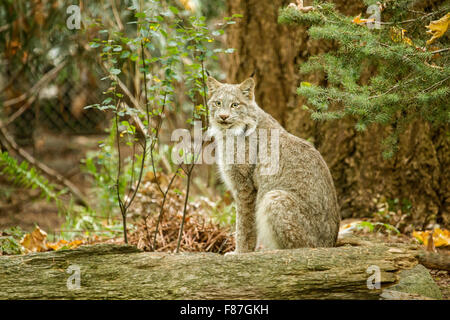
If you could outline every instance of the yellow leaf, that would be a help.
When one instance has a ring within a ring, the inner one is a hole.
[[[72,241],[67,245],[72,249],[76,248],[83,244],[83,241],[81,240],[74,240]]]
[[[450,246],[450,230],[435,228],[432,236],[435,247],[448,246]],[[428,246],[428,240],[429,236],[432,231],[427,230],[429,231],[414,231],[412,234],[414,237],[426,246]]]
[[[58,251],[59,246],[57,244],[53,243],[48,243],[47,246],[48,249],[56,251],[57,249]]]
[[[57,250],[59,249],[67,243],[67,241],[63,239],[59,240],[58,242],[54,243],[47,243],[47,247],[52,250]]]
[[[432,43],[437,39],[443,36],[447,30],[449,26],[450,18],[450,12],[438,20],[432,21],[431,21],[429,25],[425,27],[430,30],[426,31],[432,35],[432,38],[430,39],[426,42],[428,45]]]
[[[442,229],[444,230],[438,228],[434,230],[433,239],[434,243],[436,247],[445,246],[449,246],[450,244],[450,231],[445,229]]]
[[[413,231],[412,235],[421,243],[426,245],[427,240],[428,238],[428,234],[426,234],[430,231],[423,231],[425,232],[419,231]]]
[[[301,86],[307,87],[311,87],[311,83],[304,81],[302,83],[301,81]]]
[[[47,251],[46,242],[47,233],[46,232],[42,230],[37,226],[33,232],[31,233],[25,234],[20,243],[26,250],[26,252],[38,252]]]
[[[404,43],[412,46],[413,44],[412,40],[405,35],[407,31],[408,30],[403,29],[399,29],[395,27],[391,27],[390,29],[390,33],[391,39],[395,42],[402,42]]]
[[[196,7],[196,3],[192,0],[180,0],[181,4],[183,5],[185,9],[190,11],[193,12],[195,11]]]

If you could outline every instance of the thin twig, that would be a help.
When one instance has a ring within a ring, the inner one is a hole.
[[[177,169],[173,175],[163,195],[163,198],[158,218],[156,225],[153,241],[152,247],[153,251],[155,251],[156,245],[156,240],[159,228],[159,226],[161,222],[164,210],[164,207],[168,192],[169,192],[170,188],[176,177],[177,176],[178,168]]]
[[[128,195],[128,199],[130,196],[132,191],[132,187],[134,182],[135,177],[134,176],[135,167],[136,149],[136,145],[137,144],[133,143],[132,161],[131,172],[131,177],[129,182],[128,191],[129,189]],[[135,136],[134,139],[136,139]]]
[[[187,174],[187,186],[185,198],[183,211],[182,222],[180,228],[177,242],[176,253],[179,253],[179,250],[181,242],[183,232],[187,210],[187,204],[190,190],[191,174],[195,164],[192,164]]]
[[[15,120],[28,109],[30,105],[34,102],[37,96],[38,91],[58,74],[61,69],[65,66],[66,62],[64,61],[54,68],[48,72],[29,90],[30,94],[28,95],[25,93],[18,97],[8,100],[3,103],[3,106],[6,107],[19,103],[25,100],[27,100],[25,104],[22,107],[9,117],[3,125],[7,126]]]
[[[120,194],[120,186],[121,164],[121,155],[120,142],[119,137],[120,139],[118,118],[119,118],[118,114],[120,105],[120,99],[116,106],[115,118],[116,134],[116,140],[118,152],[118,167],[116,181],[116,189],[117,197],[119,205],[121,211],[123,227],[124,242],[127,244],[128,243],[127,234],[126,217],[127,209],[122,200]]]
[[[30,94],[28,95],[25,93],[19,96],[6,101],[3,104],[4,108],[21,102],[25,100],[30,96],[35,94],[38,93],[39,89],[55,76],[56,76],[61,69],[65,66],[66,62],[67,61],[63,61],[48,72],[29,90]]]
[[[422,93],[432,89],[437,86],[446,81],[450,79],[450,76],[445,78],[444,79],[439,81],[435,83],[431,86],[423,90],[422,89]]]
[[[445,48],[441,49],[429,52],[432,54],[434,54],[442,52],[449,51],[450,49],[450,48]]]
[[[23,64],[20,68],[15,74],[11,76],[9,80],[0,90],[0,92],[2,92],[12,84],[22,72],[24,69],[26,65],[27,64]]]
[[[139,174],[136,187],[133,193],[131,198],[129,199],[128,204],[124,205],[127,210],[134,200],[135,197],[139,189],[140,185],[142,181],[142,177],[143,173],[147,150],[147,136],[144,136],[143,149]],[[143,63],[143,67],[144,73],[143,71],[144,79],[145,101],[147,120],[147,126],[150,126],[150,116],[148,102],[147,87],[146,72],[146,68],[143,43],[141,40],[141,52]],[[146,132],[149,132],[148,128]]]
[[[181,242],[184,227],[187,210],[187,204],[189,195],[191,180],[192,172],[195,166],[196,161],[201,154],[204,142],[202,138],[202,140],[200,148],[199,153],[196,158],[195,151],[195,146],[194,149],[194,158],[188,170],[186,170],[181,166],[182,170],[187,174],[187,186],[185,199],[184,204],[182,221],[179,232],[177,243],[176,253],[179,253],[179,250]],[[203,92],[206,93],[205,80],[205,72],[204,65],[202,59],[202,70],[203,88]],[[194,120],[196,113],[196,109],[194,106],[193,115]],[[203,103],[206,103],[206,97],[204,94],[203,99]]]
[[[205,72],[204,61],[202,58],[201,65],[202,71],[203,89],[203,103],[206,110],[206,128],[210,127],[209,126],[209,109],[207,105],[206,96],[206,84],[205,86],[206,81]]]
[[[400,82],[393,86],[383,93],[373,96],[369,96],[368,98],[369,100],[381,97],[381,96],[385,95],[394,90],[402,85],[404,85],[417,79],[418,78],[414,78],[404,82]]]
[[[115,75],[111,75],[112,79],[117,82],[122,91],[130,100],[136,109],[141,110],[141,107],[137,99],[132,95],[130,91],[126,86],[120,79],[120,78]],[[146,129],[139,117],[134,114],[131,117],[138,131],[145,137],[147,133]],[[107,65],[103,64],[102,63],[103,70],[108,71]]]
[[[124,27],[122,22],[120,18],[120,14],[118,12],[117,7],[115,1],[116,0],[110,0],[110,1],[112,8],[113,14],[117,24],[120,31],[123,31],[124,29]]]
[[[165,89],[164,93],[163,104],[161,108],[161,112],[158,118],[158,121],[156,125],[155,131],[155,135],[152,139],[152,141],[150,147],[150,154],[152,166],[152,170],[155,177],[156,178],[156,170],[154,161],[154,157],[153,153],[155,145],[159,138],[159,135],[163,120],[163,115],[164,115],[167,98],[167,92]],[[156,179],[156,185],[161,193],[161,194],[165,194],[164,193],[160,185]],[[169,71],[171,67],[171,65],[170,64],[169,67]]]

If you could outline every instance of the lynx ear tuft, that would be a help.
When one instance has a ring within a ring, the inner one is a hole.
[[[239,87],[245,97],[246,96],[248,99],[253,100],[254,98],[254,94],[255,82],[253,78],[249,78],[243,82],[239,85]]]
[[[222,84],[223,83],[221,83],[211,76],[208,76],[206,82],[206,86],[207,84],[208,90],[210,95],[219,88]]]

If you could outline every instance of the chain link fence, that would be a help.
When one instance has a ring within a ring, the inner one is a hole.
[[[37,98],[24,112],[8,125],[8,128],[15,138],[17,143],[22,146],[32,145],[36,136],[42,134],[84,135],[103,134],[106,125],[108,116],[104,113],[96,109],[83,109],[86,105],[97,103],[101,97],[101,89],[88,87],[75,83],[77,82],[68,81],[62,85],[50,85],[40,90]],[[6,119],[17,111],[20,106],[9,108],[9,114],[3,115]]]

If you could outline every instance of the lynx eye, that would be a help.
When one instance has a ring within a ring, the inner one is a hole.
[[[221,101],[215,101],[216,106],[220,106],[219,107],[221,106]]]
[[[235,103],[237,102],[231,104],[232,109],[233,108],[237,108],[239,105],[239,103]]]

